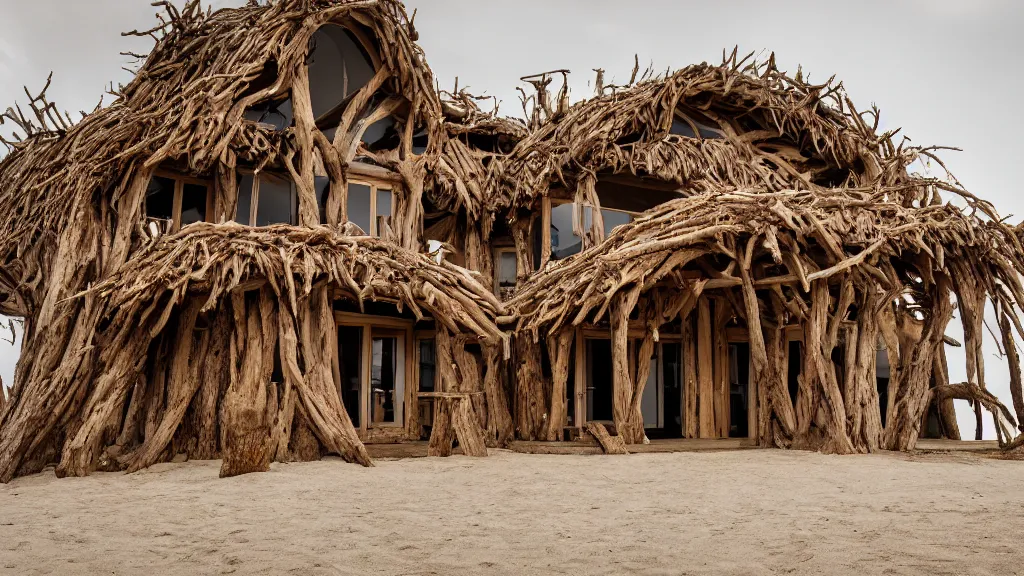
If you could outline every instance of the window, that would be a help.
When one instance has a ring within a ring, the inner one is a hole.
[[[419,349],[419,392],[434,392],[436,385],[436,358],[435,341],[432,339],[422,339],[418,341]]]
[[[724,139],[725,137],[723,132],[714,121],[695,112],[683,112],[677,109],[673,123],[669,133],[690,138],[713,139]]]
[[[583,249],[583,238],[575,234],[572,227],[573,209],[572,202],[551,206],[550,228],[548,232],[550,234],[551,260],[557,260],[562,259],[578,253]],[[601,212],[604,223],[604,234],[606,238],[615,227],[631,222],[634,217],[631,213],[607,208],[602,208]],[[583,206],[584,230],[589,230],[593,223],[592,210],[591,206]]]
[[[393,118],[389,116],[382,119],[368,126],[364,132],[362,137],[362,141],[370,152],[376,152],[382,150],[389,150],[398,148],[401,143],[400,136],[398,130],[398,125]]]
[[[310,92],[313,114],[321,129],[336,126],[347,99],[368,83],[375,73],[373,61],[363,45],[353,32],[341,26],[335,25],[325,25],[314,34],[311,40],[308,60]]]
[[[257,104],[247,109],[244,116],[246,120],[269,125],[273,127],[276,131],[282,131],[291,126],[293,122],[293,111],[291,99],[289,98],[279,101],[269,101]]]
[[[550,235],[551,259],[556,260],[565,258],[581,251],[584,240],[573,232],[573,203],[566,203],[551,207],[550,228],[548,232]]]
[[[362,340],[363,328],[356,326],[338,326],[339,366],[341,385],[340,395],[354,426],[360,427],[360,399],[362,376]]]
[[[388,186],[362,182],[349,182],[348,187],[348,202],[347,209],[349,221],[357,225],[367,235],[379,237],[386,227],[391,226],[394,211],[394,201],[393,192]]]
[[[297,224],[297,196],[294,185],[290,180],[282,176],[262,172],[258,177],[251,173],[243,173],[239,181],[238,206],[235,220],[239,223],[252,226],[266,226],[276,224]]]
[[[157,176],[152,178],[147,189],[146,204],[146,216],[150,218],[172,221],[174,217],[173,207],[176,187],[176,183],[173,179]]]
[[[405,349],[403,333],[394,333],[387,331],[380,333],[374,330],[371,347],[370,402],[369,410],[372,424],[402,424],[405,392]]]
[[[517,282],[517,256],[515,248],[499,248],[495,250],[495,286],[496,292],[502,301],[508,300],[513,295]]]
[[[211,198],[208,192],[210,185],[200,180],[168,174],[159,174],[151,179],[146,191],[145,214],[147,219],[165,222],[163,230],[173,232],[188,224],[206,221]]]
[[[330,179],[325,176],[316,176],[314,180],[315,191],[318,202],[320,218],[321,224],[327,224],[327,205],[330,189]]]

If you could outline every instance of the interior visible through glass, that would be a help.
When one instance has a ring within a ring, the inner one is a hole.
[[[404,364],[402,338],[395,336],[376,336],[372,337],[370,404],[371,422],[375,424],[388,424],[401,423],[404,392],[404,381],[402,368]]]

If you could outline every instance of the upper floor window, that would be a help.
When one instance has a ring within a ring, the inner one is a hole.
[[[684,112],[677,109],[670,133],[691,138],[712,139],[724,139],[725,136],[719,125],[713,120],[703,115],[696,112]]]
[[[562,259],[581,252],[584,247],[584,239],[573,231],[573,203],[569,202],[556,205],[552,204],[550,210],[550,226],[547,232],[550,243],[551,250],[550,259],[555,260]],[[615,227],[631,222],[635,218],[634,214],[626,211],[608,208],[601,208],[604,237],[610,236]],[[590,230],[593,224],[593,208],[589,206],[583,206],[583,231]]]
[[[394,212],[394,193],[388,184],[365,181],[348,181],[348,204],[347,208],[349,221],[353,223],[368,236],[381,236],[386,228],[390,227]],[[321,206],[321,223],[327,223],[327,199],[331,188],[327,178],[317,177],[317,192]]]
[[[374,63],[363,43],[353,32],[341,26],[329,24],[320,28],[312,37],[308,62],[310,91],[313,114],[321,128],[329,128],[332,123],[336,125],[347,99],[368,83],[375,73]]]
[[[273,126],[275,130],[280,131],[284,130],[292,125],[293,121],[293,113],[292,102],[289,97],[283,100],[262,102],[253,106],[246,110],[245,115],[245,119],[255,122]]]
[[[161,173],[151,178],[146,194],[145,212],[147,219],[165,222],[163,228],[155,232],[173,232],[188,224],[206,221],[207,215],[212,211],[209,204],[213,197],[209,194],[209,184],[202,180],[176,175]]]
[[[297,194],[293,183],[288,178],[270,173],[243,173],[239,181],[238,202],[236,222],[252,226],[266,226],[276,224],[297,224]]]

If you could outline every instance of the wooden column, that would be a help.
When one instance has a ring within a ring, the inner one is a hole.
[[[684,423],[684,436],[689,439],[698,437],[697,392],[698,383],[697,372],[697,355],[696,336],[694,328],[694,320],[692,316],[683,319],[683,346],[684,368],[682,403],[682,411]]]
[[[713,331],[714,351],[714,381],[715,427],[716,437],[723,438],[729,437],[730,423],[730,364],[728,340],[726,332],[726,325],[729,319],[729,304],[724,298],[715,298],[714,303],[714,327]]]
[[[573,328],[566,328],[554,335],[549,336],[547,342],[553,382],[548,420],[547,441],[561,440],[562,427],[566,424],[565,402],[570,356],[574,335]]]
[[[710,301],[707,297],[700,297],[698,304],[697,329],[697,349],[698,361],[697,365],[698,387],[698,438],[713,438],[716,433],[715,424],[714,387],[714,352],[712,334],[712,321]]]
[[[628,431],[630,424],[630,412],[633,388],[630,376],[628,347],[629,343],[628,332],[628,320],[630,309],[626,302],[626,298],[620,295],[615,297],[611,312],[612,338],[613,390],[613,417],[617,433],[622,436],[624,431]]]

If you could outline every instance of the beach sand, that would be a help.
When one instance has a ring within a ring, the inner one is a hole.
[[[964,454],[839,456],[767,450],[729,452],[592,456],[525,455],[495,450],[489,458],[381,460],[368,470],[333,458],[318,463],[275,465],[269,473],[219,480],[219,462],[165,463],[133,475],[98,473],[88,478],[57,480],[51,471],[0,486],[0,574],[515,574],[1024,574],[1024,464]]]

